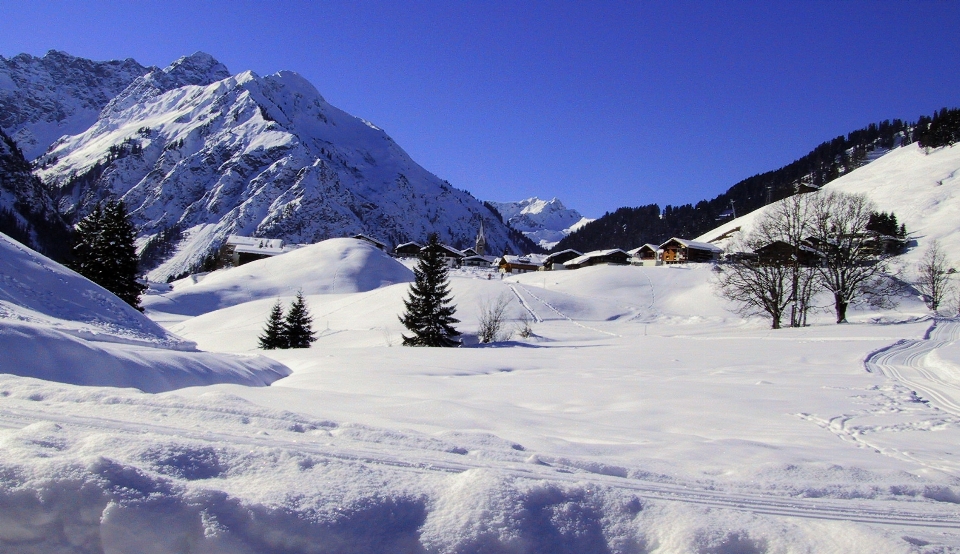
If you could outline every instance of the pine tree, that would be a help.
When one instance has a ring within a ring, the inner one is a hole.
[[[284,322],[287,348],[309,348],[316,339],[315,335],[312,330],[312,318],[309,313],[303,296],[302,291],[297,293],[295,301],[293,302]]]
[[[457,346],[461,343],[455,338],[461,334],[451,326],[460,321],[453,317],[456,309],[450,296],[447,266],[441,251],[441,247],[436,234],[430,234],[428,245],[421,249],[418,263],[414,270],[415,282],[411,284],[408,298],[404,302],[406,311],[399,319],[413,336],[403,335],[403,346],[411,346],[444,347]]]
[[[147,287],[138,282],[138,260],[135,244],[135,232],[122,201],[110,201],[104,206],[97,204],[92,212],[77,224],[73,247],[74,261],[71,265],[74,270],[108,290],[133,307],[141,311],[140,296]]]
[[[288,347],[288,337],[281,304],[278,299],[271,311],[263,334],[259,336],[259,347],[266,350],[279,349],[283,349]]]

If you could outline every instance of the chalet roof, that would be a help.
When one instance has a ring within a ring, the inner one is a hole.
[[[408,242],[398,245],[397,245],[395,249],[397,249],[408,246],[415,246],[419,248],[423,247],[424,246],[416,242],[410,241],[412,242]]]
[[[272,239],[231,235],[227,239],[225,245],[232,246],[235,252],[244,253],[256,253],[266,255],[274,255],[283,253],[295,249],[297,246],[289,245],[285,245],[283,239]]]
[[[493,256],[477,255],[466,256],[462,261],[463,263],[474,261],[479,261],[481,260],[488,263],[493,264],[498,259]]]
[[[372,243],[382,249],[386,249],[386,244],[378,240],[363,234],[359,233],[360,234],[353,235],[352,238],[360,240],[364,240]]]
[[[496,260],[497,264],[501,261],[514,265],[542,265],[547,256],[538,254],[528,254],[523,256],[511,255],[507,255],[497,258]]]
[[[583,255],[582,253],[576,250],[572,249],[565,249],[565,250],[557,252],[552,253],[546,256],[543,260],[544,264],[548,263],[554,259],[568,254],[575,254],[575,258]]]
[[[649,250],[653,252],[657,252],[660,248],[658,245],[654,245],[649,243],[647,243],[639,247],[628,251],[626,253],[632,256],[636,256],[639,252],[645,249]]]
[[[443,244],[439,244],[439,247],[444,251],[450,256],[458,258],[463,258],[467,256],[461,251],[457,249],[447,245]]]
[[[660,245],[659,248],[662,248],[672,242],[676,242],[689,249],[689,248],[719,253],[723,252],[723,250],[717,246],[712,244],[673,237]]]
[[[621,249],[608,249],[606,250],[602,250],[592,251],[565,263],[565,265],[573,266],[576,265],[581,265],[593,258],[604,257],[619,253],[623,254],[626,258],[632,256]]]

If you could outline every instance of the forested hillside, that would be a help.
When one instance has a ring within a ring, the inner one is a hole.
[[[948,110],[944,108],[931,117],[923,116],[914,124],[897,119],[873,124],[821,144],[805,156],[779,169],[747,178],[713,199],[679,206],[668,205],[662,209],[656,204],[621,208],[606,214],[563,239],[555,246],[554,252],[570,248],[585,251],[607,248],[631,249],[646,243],[659,244],[673,236],[691,238],[703,234],[733,216],[731,208],[741,215],[793,194],[802,187],[808,189],[817,188],[865,164],[893,147],[916,142],[923,146],[935,147],[960,141],[960,109]]]

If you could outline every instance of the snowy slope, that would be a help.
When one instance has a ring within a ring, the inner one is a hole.
[[[63,52],[52,50],[40,58],[23,53],[8,59],[0,57],[0,127],[15,140],[28,160],[38,157],[60,136],[81,133],[95,122],[104,106],[138,77],[150,71],[131,59],[119,61],[94,61],[72,56]]]
[[[0,505],[16,508],[0,511],[0,549],[45,551],[360,552],[421,552],[802,553],[949,552],[960,548],[960,465],[953,454],[960,435],[960,387],[953,378],[960,325],[941,321],[933,331],[923,304],[909,299],[885,313],[859,308],[846,326],[829,325],[830,314],[814,314],[812,327],[771,331],[764,320],[736,317],[711,289],[711,266],[661,267],[606,266],[495,278],[479,268],[453,271],[451,285],[466,344],[474,346],[480,303],[506,294],[511,326],[525,313],[532,322],[533,336],[490,345],[449,349],[401,348],[398,317],[409,285],[385,283],[409,274],[360,241],[338,239],[173,286],[174,290],[147,297],[150,315],[207,350],[248,356],[259,351],[294,371],[269,387],[199,386],[151,396],[113,388],[80,387],[0,375]],[[277,295],[285,302],[302,286],[320,338],[309,350],[256,351],[256,338]],[[909,368],[881,355],[893,343],[904,351]]]
[[[908,269],[919,259],[930,240],[939,240],[952,264],[960,265],[960,160],[960,147],[944,147],[927,151],[914,144],[892,150],[868,165],[859,168],[827,184],[825,189],[865,195],[876,204],[878,210],[895,213],[899,222],[905,223],[910,238],[916,240],[916,246],[899,258]],[[701,241],[713,241],[737,229],[747,234],[755,220],[765,210],[761,209],[731,221],[695,239]]]
[[[472,243],[482,218],[489,248],[499,251],[510,242],[508,228],[470,194],[455,188],[418,165],[383,131],[328,104],[308,81],[288,70],[264,78],[249,71],[228,77],[225,68],[207,55],[200,52],[136,80],[104,109],[99,120],[85,132],[57,142],[43,159],[53,164],[38,173],[59,198],[61,210],[70,217],[84,214],[97,201],[111,194],[124,199],[141,231],[141,242],[163,231],[181,237],[174,255],[150,274],[155,280],[190,269],[230,234],[253,235],[306,243],[363,232],[393,245],[410,240],[423,241],[430,231],[439,232],[441,240],[454,246]]]
[[[498,211],[510,226],[520,231],[526,236],[543,248],[549,250],[563,238],[593,220],[584,217],[575,210],[566,208],[558,198],[547,201],[533,197],[517,202],[490,202]]]
[[[0,351],[0,372],[77,384],[134,387],[153,392],[188,386],[224,382],[264,385],[287,374],[288,370],[281,365],[261,357],[218,355],[195,351],[195,344],[170,333],[107,291],[43,256],[0,234]]]

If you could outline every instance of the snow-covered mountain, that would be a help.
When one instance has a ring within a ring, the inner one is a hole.
[[[20,54],[8,59],[0,56],[0,127],[15,140],[29,161],[42,154],[57,138],[82,132],[95,122],[102,108],[134,80],[151,70],[130,59],[119,61],[96,61],[75,57],[63,52],[52,50],[41,58],[26,54]]]
[[[527,250],[498,218],[469,193],[457,189],[418,165],[382,129],[331,106],[312,85],[296,73],[284,71],[263,78],[250,71],[231,76],[224,66],[205,53],[194,54],[138,78],[104,108],[98,120],[85,132],[61,139],[38,161],[45,167],[38,172],[68,218],[84,214],[98,201],[110,196],[122,197],[141,231],[141,245],[159,235],[179,243],[175,253],[150,274],[155,279],[189,270],[230,234],[257,235],[304,243],[361,232],[394,244],[411,240],[424,240],[430,232],[438,232],[442,241],[457,246],[471,245],[482,218],[489,250]]]
[[[545,249],[550,249],[563,238],[592,220],[582,216],[577,210],[566,208],[559,199],[555,198],[548,201],[534,197],[516,202],[490,202],[497,210],[508,224]]]

